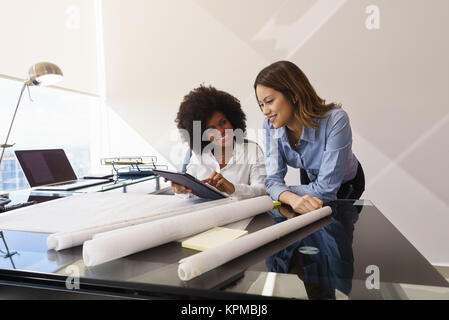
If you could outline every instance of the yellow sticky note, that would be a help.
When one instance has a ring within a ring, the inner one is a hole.
[[[231,241],[249,233],[245,230],[240,230],[218,227],[214,228],[209,230],[192,237],[182,242],[182,247],[188,248],[200,251],[204,251],[208,249],[212,248],[224,243]]]

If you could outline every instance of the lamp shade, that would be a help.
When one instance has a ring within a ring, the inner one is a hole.
[[[48,62],[39,62],[30,67],[29,72],[29,79],[27,82],[28,85],[41,85],[46,86],[55,84],[62,80],[63,74],[60,68],[56,65],[52,63]]]

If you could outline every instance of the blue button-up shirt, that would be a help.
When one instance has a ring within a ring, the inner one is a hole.
[[[314,196],[324,201],[335,200],[341,184],[354,178],[357,172],[358,160],[352,152],[352,134],[348,115],[343,109],[335,107],[326,113],[329,117],[322,119],[317,119],[319,126],[318,130],[303,125],[300,141],[296,148],[292,148],[289,142],[286,126],[276,129],[265,118],[263,126],[265,130],[266,144],[265,160],[267,176],[264,182],[267,191],[274,200],[278,200],[281,193],[285,191],[290,191],[301,196],[306,195]],[[287,186],[284,180],[287,170],[287,165],[292,167],[305,169],[311,182],[307,185],[301,185]]]

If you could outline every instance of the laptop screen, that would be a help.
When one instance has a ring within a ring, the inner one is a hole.
[[[14,151],[25,175],[31,187],[32,187],[56,183],[65,181],[76,180],[77,178],[69,161],[63,149],[49,149],[47,150],[26,150]]]

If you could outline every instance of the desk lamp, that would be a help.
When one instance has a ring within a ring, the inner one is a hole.
[[[30,67],[28,74],[29,74],[29,79],[25,81],[21,90],[19,98],[9,129],[6,139],[4,144],[0,145],[3,149],[0,157],[0,167],[1,169],[1,164],[4,154],[6,148],[14,146],[14,144],[8,144],[8,141],[12,126],[14,122],[15,118],[21,99],[23,93],[26,87],[33,86],[46,86],[55,84],[61,80],[63,76],[63,74],[60,68],[54,64],[49,62],[39,62]]]

